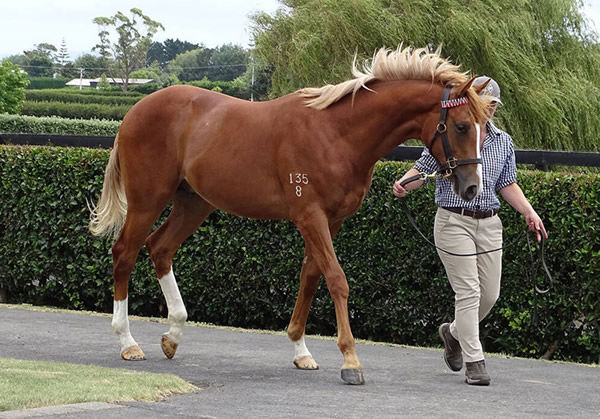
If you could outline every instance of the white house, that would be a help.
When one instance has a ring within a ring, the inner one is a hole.
[[[80,78],[76,78],[66,83],[66,86],[73,87],[88,87],[97,88],[98,84],[101,82],[102,78],[88,79]],[[152,79],[136,79],[130,78],[128,81],[128,85],[137,85],[150,83],[156,81]],[[120,86],[124,84],[124,79],[120,78],[108,78],[107,76],[107,81],[110,85],[115,86]]]

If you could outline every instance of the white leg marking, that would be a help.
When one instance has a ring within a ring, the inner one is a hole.
[[[299,340],[295,341],[293,341],[295,353],[294,361],[305,357],[312,357],[311,353],[308,350],[306,346],[305,341],[304,334]]]
[[[476,133],[477,137],[476,146],[476,155],[479,160],[481,157],[481,146],[480,141],[481,130],[480,126],[477,122],[476,125]],[[482,165],[481,163],[477,165],[477,172],[479,180],[478,187],[478,191],[477,195],[479,195],[483,190],[483,178]]]
[[[113,331],[120,337],[121,352],[130,347],[138,345],[130,333],[128,317],[128,297],[124,300],[114,300],[114,306],[112,324]]]
[[[179,291],[172,268],[171,268],[170,272],[166,275],[159,279],[159,283],[163,292],[167,304],[168,312],[168,318],[171,326],[169,332],[165,333],[176,344],[180,344],[184,324],[187,319],[187,312]]]

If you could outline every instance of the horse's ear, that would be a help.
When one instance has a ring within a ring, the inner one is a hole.
[[[467,90],[471,87],[473,82],[476,78],[477,77],[474,77],[469,80],[458,86],[459,93],[458,93],[457,97],[461,97],[466,96]],[[490,80],[489,78],[486,82],[473,86],[473,87],[477,94],[478,94],[486,87]]]
[[[492,79],[488,78],[484,83],[476,84],[478,85],[473,86],[473,88],[478,95],[484,90],[490,81]],[[475,78],[473,78],[468,82],[470,86],[471,85]],[[466,94],[466,89],[465,92]]]

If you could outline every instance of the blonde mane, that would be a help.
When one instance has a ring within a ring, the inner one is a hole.
[[[351,92],[354,96],[361,87],[370,90],[366,85],[369,81],[378,80],[390,81],[395,80],[430,80],[445,85],[449,83],[462,83],[468,80],[467,73],[461,72],[458,66],[440,56],[440,47],[433,54],[425,48],[413,49],[409,47],[403,49],[401,44],[395,51],[383,48],[376,52],[372,60],[365,62],[362,69],[358,68],[355,55],[352,68],[352,73],[355,78],[335,85],[328,85],[318,88],[306,88],[298,90],[299,94],[306,98],[306,106],[317,109],[324,109],[336,102]]]

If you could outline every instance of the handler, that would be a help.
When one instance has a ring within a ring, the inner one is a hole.
[[[502,247],[502,222],[497,215],[500,205],[497,192],[514,208],[524,216],[529,229],[536,232],[538,241],[547,236],[543,223],[516,183],[516,166],[513,142],[511,136],[494,125],[492,119],[498,105],[502,104],[500,97],[500,89],[496,81],[486,76],[475,78],[474,85],[490,81],[480,95],[490,100],[489,119],[481,131],[481,150],[483,177],[483,192],[469,203],[453,193],[450,181],[446,179],[436,179],[435,202],[439,207],[436,214],[434,229],[435,244],[440,248],[456,254],[469,254]],[[499,296],[501,273],[502,251],[464,257],[450,255],[438,249],[438,253],[443,263],[451,286],[455,294],[455,320],[451,323],[444,323],[438,328],[445,347],[444,358],[450,370],[457,371],[462,369],[464,359],[466,366],[466,383],[474,385],[489,385],[490,381],[479,336],[479,324],[489,312]],[[421,156],[404,176],[393,185],[393,193],[401,199],[409,191],[419,187],[426,181],[418,180],[401,187],[401,182],[407,178],[422,173],[431,174],[439,168],[439,164],[426,147]]]

